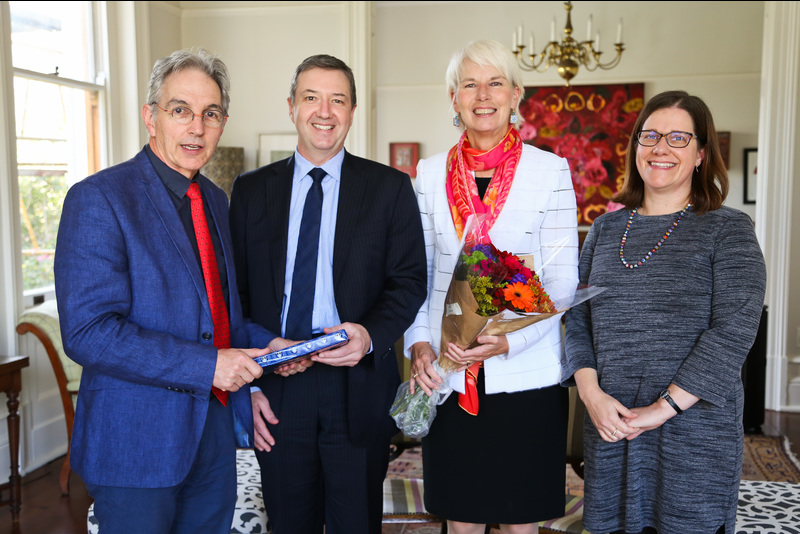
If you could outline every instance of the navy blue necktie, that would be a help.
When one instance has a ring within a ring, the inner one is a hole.
[[[306,196],[300,228],[291,287],[291,298],[287,314],[285,338],[297,341],[310,339],[312,334],[312,316],[314,301],[319,240],[323,193],[321,183],[326,174],[322,168],[314,168],[308,173],[313,179],[313,183]]]

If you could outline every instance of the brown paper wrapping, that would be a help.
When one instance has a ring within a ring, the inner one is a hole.
[[[478,305],[467,280],[458,280],[454,276],[445,299],[445,308],[443,316],[439,363],[443,370],[448,371],[455,370],[459,365],[444,355],[447,349],[447,343],[454,343],[462,348],[471,348],[476,345],[475,340],[480,335],[501,335],[510,333],[555,315],[561,312],[543,313],[518,313],[507,310],[491,316],[481,316],[476,313]],[[527,267],[533,270],[533,256],[521,256]]]

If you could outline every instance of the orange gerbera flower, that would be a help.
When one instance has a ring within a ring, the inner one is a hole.
[[[533,292],[529,286],[521,282],[516,282],[505,287],[503,291],[505,300],[510,302],[515,308],[529,312],[533,311],[535,296]]]

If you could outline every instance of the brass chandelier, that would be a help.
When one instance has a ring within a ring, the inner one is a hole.
[[[600,36],[599,30],[592,38],[592,16],[590,15],[587,24],[587,41],[577,41],[572,37],[573,29],[571,19],[572,1],[563,2],[567,13],[566,24],[563,31],[564,36],[561,42],[556,41],[555,34],[555,17],[551,25],[551,31],[550,40],[542,51],[538,54],[534,54],[534,37],[532,32],[529,38],[530,51],[527,56],[522,54],[525,47],[523,43],[522,26],[513,34],[512,50],[522,70],[543,72],[556,65],[559,75],[565,80],[566,86],[570,85],[570,80],[576,76],[581,65],[591,72],[599,68],[605,70],[610,70],[619,64],[624,47],[622,40],[622,18],[619,22],[615,47],[617,53],[613,59],[606,63],[601,63]]]

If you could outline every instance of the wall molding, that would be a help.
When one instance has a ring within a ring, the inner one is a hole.
[[[758,160],[759,178],[757,185],[756,233],[763,250],[767,267],[767,282],[766,303],[769,308],[769,318],[767,334],[767,352],[766,409],[777,410],[788,408],[788,386],[787,329],[790,293],[790,264],[793,178],[799,174],[796,161],[798,121],[797,116],[798,88],[797,69],[787,69],[786,65],[800,65],[800,1],[785,2],[769,1],[765,4],[760,117],[759,122]]]

